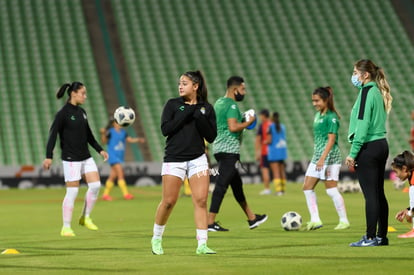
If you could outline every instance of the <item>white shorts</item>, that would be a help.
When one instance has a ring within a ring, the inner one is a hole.
[[[92,172],[98,172],[98,169],[94,160],[92,157],[89,158],[83,161],[62,161],[63,165],[64,177],[65,182],[79,181],[81,178],[81,176],[87,173]]]
[[[323,169],[322,169],[318,171],[316,169],[316,164],[312,163],[310,163],[306,172],[305,176],[307,176],[320,179],[320,180],[333,181],[337,181],[339,180],[339,176],[341,165],[341,164],[324,165]]]
[[[199,157],[195,159],[189,161],[183,162],[163,162],[162,167],[161,175],[171,175],[176,176],[184,180],[185,177],[190,178],[195,174],[203,172],[208,171],[209,168],[207,158],[205,154],[204,154]]]

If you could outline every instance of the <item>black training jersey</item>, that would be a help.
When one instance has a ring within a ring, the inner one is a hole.
[[[78,106],[67,103],[58,111],[50,128],[46,151],[46,158],[53,158],[53,150],[56,143],[57,136],[59,133],[60,145],[62,152],[61,160],[70,161],[81,161],[91,157],[88,147],[89,143],[98,153],[103,150],[94,137],[88,123],[86,111]]]
[[[161,126],[162,134],[167,137],[165,151],[164,162],[179,162],[188,161],[196,158],[205,153],[205,144],[204,139],[211,144],[217,136],[216,118],[213,106],[206,102],[200,102],[195,105],[185,104],[183,98],[174,98],[169,100],[164,107],[161,120]]]

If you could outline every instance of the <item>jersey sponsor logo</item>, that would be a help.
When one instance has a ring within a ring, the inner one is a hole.
[[[236,109],[236,105],[234,104],[232,105],[231,106],[232,109]]]
[[[181,111],[184,111],[184,107],[185,108],[183,105],[179,107],[180,112]]]
[[[69,118],[74,121],[75,120],[76,120],[75,116],[73,115]]]
[[[337,122],[336,118],[333,118],[332,121],[332,123],[336,123]]]

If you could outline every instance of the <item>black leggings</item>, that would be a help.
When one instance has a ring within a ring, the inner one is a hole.
[[[385,167],[389,152],[388,145],[386,139],[382,139],[366,143],[362,147],[356,159],[357,166],[356,170],[358,178],[365,200],[366,230],[366,236],[369,238],[374,238],[375,236],[386,237],[388,228],[388,216],[389,212],[388,203],[384,191],[384,179]]]
[[[236,200],[241,206],[245,204],[246,200],[243,189],[242,181],[239,173],[236,167],[236,164],[239,159],[239,154],[219,153],[214,155],[218,163],[218,175],[216,179],[215,189],[213,191],[210,209],[210,212],[214,213],[218,213],[225,194],[230,184],[234,196]]]

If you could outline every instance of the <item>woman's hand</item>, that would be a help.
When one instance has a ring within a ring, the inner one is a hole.
[[[349,167],[354,167],[355,165],[355,161],[352,157],[348,156],[347,155],[345,162],[345,164]]]

